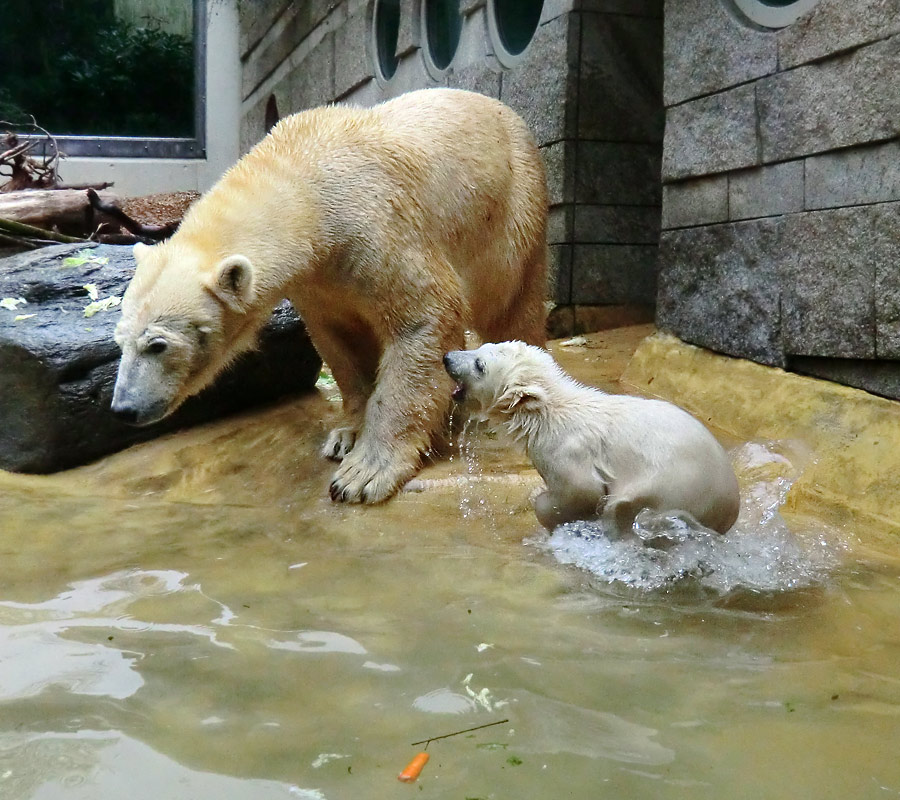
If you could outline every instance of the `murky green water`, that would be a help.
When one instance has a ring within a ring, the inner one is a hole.
[[[329,469],[314,454],[329,413],[324,400],[312,399],[150,444],[85,469],[45,479],[0,474],[0,797],[11,800],[266,798],[641,798],[880,798],[900,795],[900,557],[863,546],[864,532],[841,532],[849,547],[829,578],[799,591],[718,594],[690,585],[650,593],[600,582],[528,543],[538,531],[521,485],[497,483],[469,492],[452,488],[405,496],[376,509],[336,508],[324,499]],[[395,775],[418,750],[410,742],[506,717],[510,723],[430,745],[431,760],[416,784],[400,785]],[[524,461],[487,444],[483,466],[522,470]],[[432,473],[444,476],[467,469],[458,459]]]

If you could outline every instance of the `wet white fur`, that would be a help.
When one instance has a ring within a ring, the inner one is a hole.
[[[504,424],[510,434],[523,441],[528,454],[548,488],[535,499],[535,510],[541,524],[549,530],[566,521],[600,518],[623,534],[629,532],[635,516],[641,509],[687,512],[704,526],[725,533],[736,521],[739,505],[738,484],[727,454],[712,434],[693,416],[669,402],[607,393],[579,383],[565,373],[545,350],[519,342],[505,342],[448,354],[445,363],[449,374],[466,388],[466,397],[482,416]]]

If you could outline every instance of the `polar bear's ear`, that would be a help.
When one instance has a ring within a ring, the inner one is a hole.
[[[499,398],[497,405],[500,409],[510,414],[520,412],[537,412],[546,406],[548,399],[546,389],[536,384],[512,386]]]
[[[231,255],[219,262],[215,269],[210,289],[222,302],[235,311],[245,313],[252,305],[256,298],[255,284],[251,262],[243,255]]]

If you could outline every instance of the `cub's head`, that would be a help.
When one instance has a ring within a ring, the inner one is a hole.
[[[474,350],[448,352],[443,360],[446,371],[457,384],[453,392],[454,401],[470,403],[481,417],[503,416],[521,412],[539,412],[546,406],[549,389],[554,381],[560,379],[562,372],[548,351],[516,341],[486,344]]]
[[[252,346],[255,332],[251,313],[256,295],[252,267],[248,259],[240,255],[210,258],[199,248],[179,241],[177,236],[156,246],[135,245],[136,272],[124,295],[121,319],[116,328],[115,339],[122,352],[111,407],[114,414],[129,424],[146,425],[158,421],[173,412],[185,399],[205,388],[236,355]]]

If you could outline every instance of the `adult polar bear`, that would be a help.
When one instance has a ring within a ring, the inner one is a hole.
[[[257,333],[281,298],[288,297],[304,320],[316,349],[331,369],[343,397],[343,420],[327,437],[322,455],[342,461],[329,486],[332,499],[353,502],[382,502],[415,473],[445,419],[450,385],[441,365],[442,354],[464,345],[464,331],[471,328],[487,342],[515,338],[539,345],[545,337],[547,189],[541,157],[522,119],[498,101],[462,90],[434,89],[412,92],[367,110],[333,105],[286,117],[189,210],[176,234],[163,244],[135,247],[137,270],[124,296],[116,337],[122,353],[112,404],[113,413],[136,425],[160,420],[206,386],[240,353],[253,347]]]

